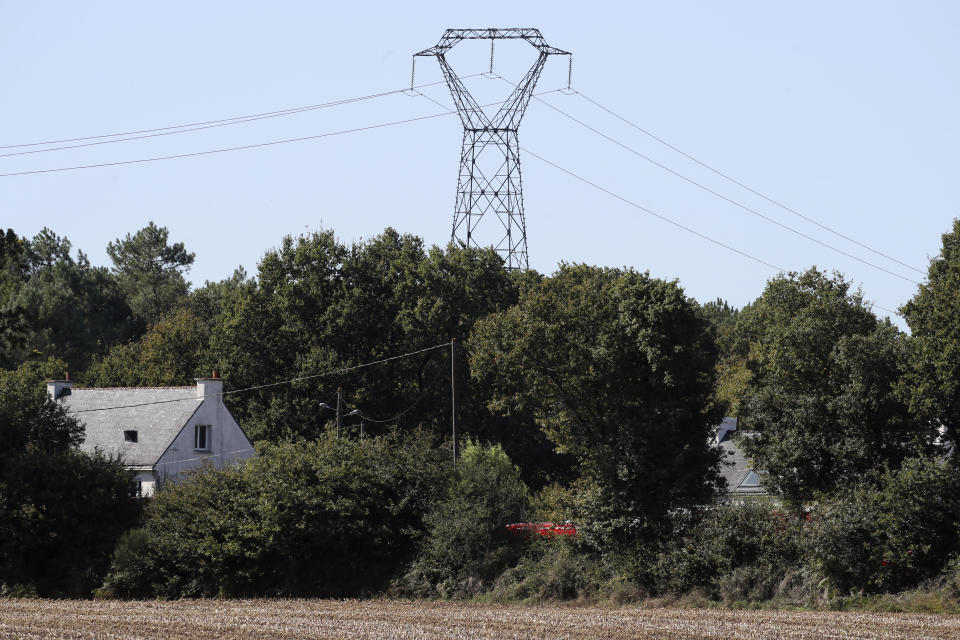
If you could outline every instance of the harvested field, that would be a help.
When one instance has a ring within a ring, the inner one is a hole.
[[[636,607],[536,606],[468,604],[445,602],[293,600],[203,600],[127,602],[107,601],[0,600],[0,639],[92,639],[161,638],[165,640],[225,638],[238,639],[390,638],[413,639],[451,638],[488,639],[519,638],[698,639],[707,638],[778,639],[835,638],[882,639],[905,638],[912,640],[960,638],[960,617],[938,615],[640,608]]]

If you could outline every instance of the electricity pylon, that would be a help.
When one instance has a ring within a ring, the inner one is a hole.
[[[490,234],[494,249],[503,256],[508,269],[525,269],[529,267],[517,131],[519,125],[549,55],[573,55],[568,52],[547,45],[538,29],[529,28],[448,29],[436,46],[414,54],[414,63],[417,56],[433,56],[438,60],[464,128],[457,193],[451,239],[464,247],[481,246],[474,233],[484,217],[495,216],[502,228]],[[492,74],[494,41],[500,39],[523,39],[539,51],[537,60],[493,117],[488,117],[471,95],[445,58],[447,52],[461,40],[491,40],[491,70]]]

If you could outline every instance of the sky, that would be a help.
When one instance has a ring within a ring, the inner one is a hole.
[[[755,299],[777,271],[814,267],[842,272],[884,316],[911,298],[955,217],[960,217],[960,73],[960,3],[871,1],[775,3],[765,1],[392,3],[269,2],[0,2],[0,175],[135,160],[320,135],[442,113],[435,102],[402,93],[280,117],[130,141],[26,154],[22,153],[109,139],[35,146],[14,145],[159,128],[282,110],[402,89],[410,84],[411,54],[434,45],[447,28],[536,26],[551,46],[573,52],[572,95],[558,92],[567,85],[567,59],[550,58],[537,87],[543,100],[605,135],[598,134],[534,99],[518,131],[522,147],[616,195],[619,199],[528,154],[521,154],[531,268],[550,274],[561,261],[632,268],[680,283],[688,294],[704,302],[720,297],[739,307]],[[460,121],[450,114],[402,124],[239,151],[87,169],[0,176],[0,226],[30,237],[47,226],[85,252],[94,264],[110,265],[105,245],[154,221],[197,256],[188,278],[196,285],[229,277],[238,265],[255,275],[259,259],[286,235],[331,228],[346,243],[372,238],[389,226],[442,247],[450,238],[462,132]],[[534,60],[534,49],[522,42],[499,42],[494,70],[507,79],[518,79]],[[489,44],[477,41],[458,44],[448,58],[462,77],[488,70]],[[451,106],[436,60],[420,58],[415,79],[424,94]],[[475,75],[464,82],[481,101],[503,99],[510,90],[504,82]],[[690,156],[806,217],[800,217],[690,160]],[[618,120],[586,97],[623,117]]]

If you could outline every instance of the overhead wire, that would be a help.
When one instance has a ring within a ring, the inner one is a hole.
[[[538,101],[583,127],[669,173],[709,193],[762,219],[832,251],[883,272],[916,285],[920,284],[919,282],[866,260],[814,237],[768,216],[678,172],[597,129],[546,101],[541,98],[537,97]],[[503,81],[512,85],[510,81],[497,74],[493,74]]]
[[[341,398],[344,404],[348,408],[358,410],[361,418],[368,422],[384,424],[398,421],[402,417],[411,411],[431,392],[444,369],[438,368],[437,372],[426,388],[414,402],[391,418],[383,419],[375,419],[363,413],[358,407],[351,405]]]
[[[845,234],[771,197],[690,154],[617,113],[574,88],[570,90],[595,106],[647,136],[717,175],[780,208],[816,226],[875,254],[921,274],[926,274],[923,270],[876,249]]]
[[[345,373],[367,367],[383,364],[388,362],[442,348],[449,348],[449,342],[429,347],[356,365],[334,369],[314,374],[232,390],[198,396],[162,400],[107,407],[74,410],[66,412],[73,414],[122,409],[171,403],[178,402],[193,401],[210,397],[220,397],[264,389],[327,376]]]
[[[672,225],[728,250],[782,273],[789,271],[769,262],[693,229],[624,197],[547,159],[524,147],[519,147],[522,151],[566,174],[627,204]],[[899,312],[874,304],[873,305],[877,308],[899,316]]]
[[[6,145],[0,145],[0,150],[4,149],[17,148],[93,140],[162,132],[154,135],[168,135],[242,123],[264,119],[278,117],[373,99],[406,92],[413,88],[423,88],[444,83],[444,80],[412,87],[347,98],[329,102],[247,115],[192,123],[109,134],[70,138],[40,142]],[[0,154],[0,157],[5,157],[74,148],[93,145],[73,145],[73,146],[14,153]],[[153,137],[148,134],[134,138],[124,138],[117,140],[109,140],[91,144],[106,144]],[[482,74],[482,72],[464,77],[471,78]]]
[[[520,149],[526,153],[559,170],[625,203],[661,220],[721,247],[761,264],[778,272],[787,272],[788,270],[771,263],[696,230],[624,197],[547,159],[522,146]],[[450,108],[421,92],[416,93],[444,108]],[[900,315],[899,312],[878,305],[872,304],[877,308],[895,315]]]
[[[0,178],[98,168],[154,162],[168,160],[209,155],[236,151],[253,149],[324,138],[378,129],[402,124],[406,124],[450,115],[456,112],[445,112],[432,114],[400,120],[313,135],[238,146],[193,152],[120,161],[100,163],[14,172],[0,173]],[[480,105],[484,107],[502,104],[504,101]],[[560,91],[556,89],[536,94],[539,95]]]

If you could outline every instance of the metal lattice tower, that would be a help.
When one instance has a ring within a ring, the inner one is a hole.
[[[456,202],[451,239],[464,247],[481,246],[474,234],[484,217],[495,217],[501,226],[491,236],[494,249],[503,256],[508,269],[528,268],[527,242],[517,133],[519,125],[549,55],[573,55],[568,52],[547,45],[537,28],[485,29],[448,29],[436,46],[414,54],[414,64],[417,56],[433,56],[438,60],[464,128]],[[445,54],[455,45],[463,40],[491,40],[491,74],[493,69],[493,41],[500,39],[523,39],[539,51],[538,58],[494,116],[488,117],[470,94],[445,58]]]

